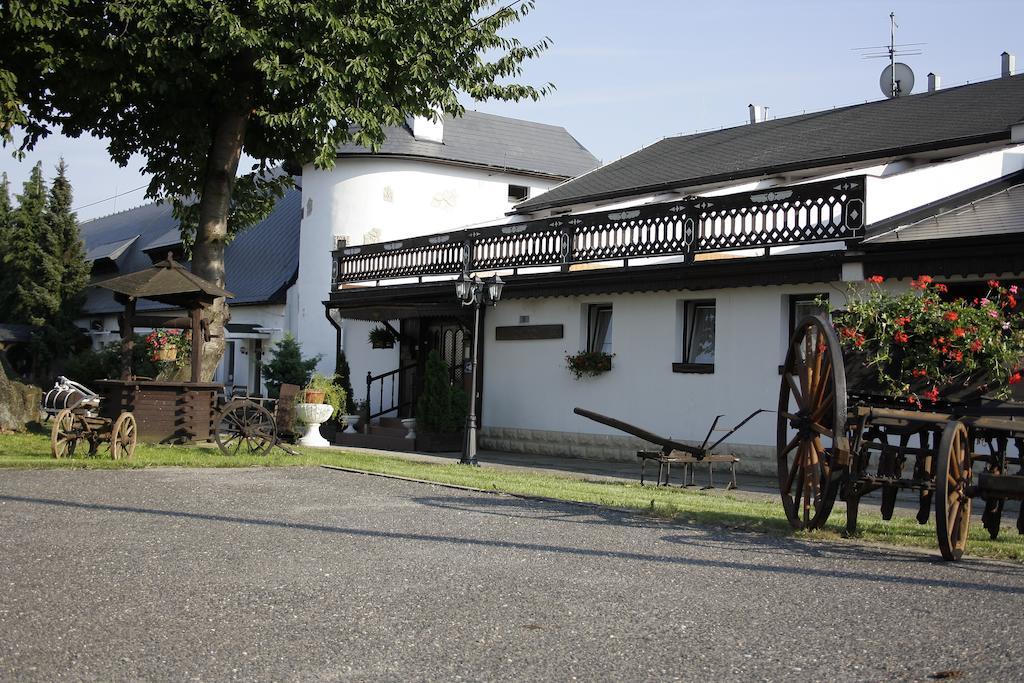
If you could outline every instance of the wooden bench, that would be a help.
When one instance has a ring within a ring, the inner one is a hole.
[[[672,464],[683,464],[683,486],[694,486],[694,465],[701,464],[707,464],[709,477],[707,486],[703,486],[701,490],[715,488],[713,480],[713,467],[715,463],[726,463],[730,466],[731,478],[726,490],[730,490],[738,488],[736,480],[735,467],[739,461],[738,457],[728,454],[713,454],[700,459],[688,453],[672,449],[668,454],[663,451],[637,451],[636,455],[641,460],[641,473],[640,484],[644,485],[645,468],[648,460],[655,460],[658,464],[658,478],[657,485],[664,485],[668,487]]]

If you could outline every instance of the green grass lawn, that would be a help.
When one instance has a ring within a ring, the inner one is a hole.
[[[83,456],[84,450],[71,459],[52,459],[48,437],[40,434],[0,435],[0,468],[33,468],[119,469],[173,466],[182,467],[274,467],[330,465],[433,482],[522,495],[588,503],[617,508],[630,509],[681,522],[782,535],[795,535],[804,539],[826,539],[840,542],[845,519],[839,503],[826,528],[813,532],[793,532],[785,519],[781,502],[734,495],[625,483],[593,481],[564,476],[411,461],[402,458],[336,450],[302,449],[297,457],[276,449],[265,457],[225,457],[215,448],[199,446],[170,446],[140,445],[130,460],[111,461],[103,445],[96,457]],[[886,523],[863,509],[860,518],[861,540],[929,549],[938,556],[934,524],[918,525],[912,517],[898,516]],[[1024,562],[1024,538],[1008,527],[1016,520],[1004,518],[1004,529],[998,540],[992,542],[975,517],[967,554]]]

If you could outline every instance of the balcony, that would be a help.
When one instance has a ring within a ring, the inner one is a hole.
[[[691,263],[698,254],[760,250],[835,241],[859,241],[864,235],[865,203],[865,176],[855,176],[814,183],[710,197],[696,197],[605,212],[570,214],[510,225],[488,226],[390,242],[342,248],[333,252],[332,291],[347,283],[418,278],[472,272],[556,267],[567,271],[573,265],[611,261],[625,261],[661,257],[682,257],[683,263]]]

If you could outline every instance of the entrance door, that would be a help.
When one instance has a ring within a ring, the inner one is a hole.
[[[462,388],[469,394],[471,379],[468,364],[471,355],[471,335],[465,326],[458,321],[450,320],[433,320],[427,324],[427,351],[437,350],[449,368],[449,380],[451,384]]]

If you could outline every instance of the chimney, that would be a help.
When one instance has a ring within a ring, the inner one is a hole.
[[[1004,51],[1001,55],[1002,61],[1002,77],[1006,77],[1013,76],[1015,72],[1015,57],[1014,55]]]
[[[768,107],[760,105],[748,104],[749,116],[749,120],[751,124],[765,121]]]
[[[935,92],[941,88],[941,80],[940,76],[934,73],[929,73],[927,77],[928,79],[928,92]]]
[[[419,116],[407,117],[407,124],[412,132],[415,139],[425,141],[443,143],[443,114],[439,111],[435,111],[436,120],[430,117]]]

